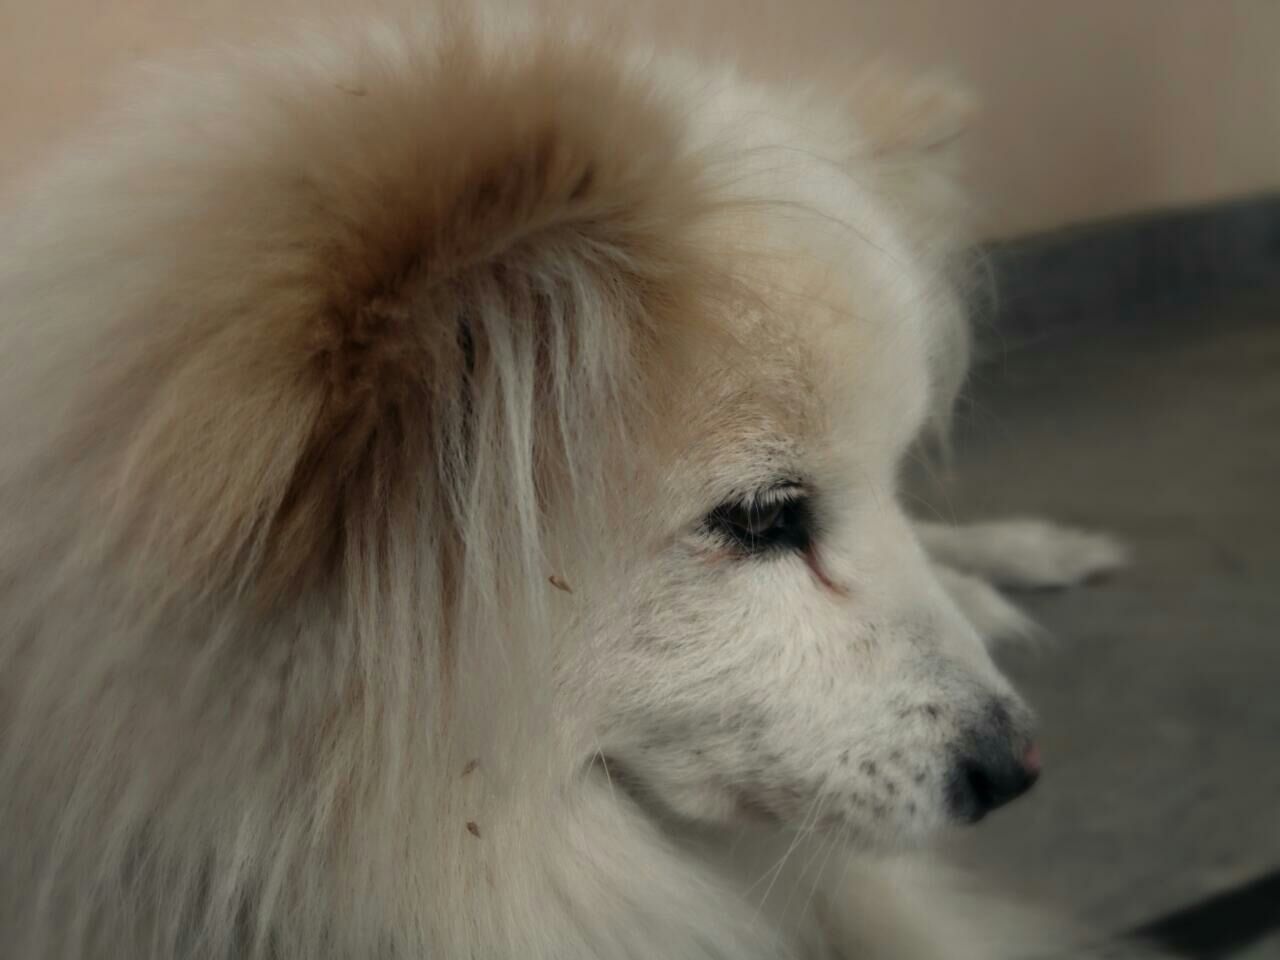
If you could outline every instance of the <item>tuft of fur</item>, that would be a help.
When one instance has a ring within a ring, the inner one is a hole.
[[[778,421],[826,422],[832,411],[789,395],[805,375],[824,390],[845,391],[837,372],[819,373],[782,314],[821,314],[838,337],[899,350],[921,348],[929,365],[866,417],[912,422],[949,405],[964,366],[964,329],[950,274],[959,239],[929,224],[953,222],[942,188],[905,188],[939,139],[933,111],[914,141],[917,116],[880,89],[866,125],[812,93],[770,94],[722,72],[547,32],[443,16],[425,24],[362,23],[152,76],[149,90],[32,184],[5,216],[0,253],[0,719],[0,930],[13,956],[51,958],[576,957],[837,957],[839,941],[817,888],[779,908],[701,832],[691,841],[602,774],[612,687],[587,680],[641,653],[589,656],[620,623],[663,623],[633,572],[683,534],[674,525],[722,474],[667,500],[669,478],[733,449],[768,452],[718,469],[739,486],[791,453],[765,437]],[[829,290],[857,286],[869,311],[907,304],[902,331],[852,324]],[[868,871],[852,895],[870,904],[903,895]],[[793,110],[829,130],[793,152]],[[929,956],[930,947],[888,932],[883,956]],[[938,587],[925,585],[943,623],[960,623]],[[813,852],[825,863],[848,837]],[[847,197],[850,168],[867,176]]]

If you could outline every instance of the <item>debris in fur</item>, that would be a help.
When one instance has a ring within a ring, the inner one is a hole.
[[[552,574],[548,579],[550,584],[557,589],[569,594],[573,594],[573,589],[560,576]]]

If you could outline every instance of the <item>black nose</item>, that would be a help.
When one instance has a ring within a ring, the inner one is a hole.
[[[985,815],[1022,795],[1036,782],[1040,774],[1039,752],[1027,735],[1016,731],[1007,711],[1002,707],[995,707],[983,727],[966,738],[959,752],[948,781],[948,801],[953,814],[959,820],[972,823],[982,819]]]

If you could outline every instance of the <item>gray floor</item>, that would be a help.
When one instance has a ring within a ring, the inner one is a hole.
[[[1032,512],[1117,533],[1134,546],[1136,563],[1122,577],[1080,591],[1030,596],[1023,605],[1057,638],[1048,650],[1006,656],[1007,668],[1042,715],[1046,774],[1035,792],[960,840],[966,854],[984,860],[1033,897],[1069,904],[1084,918],[1107,930],[1122,930],[1280,868],[1280,434],[1280,293],[1279,289],[1238,294],[1215,305],[1156,310],[1115,323],[1100,322],[1029,345],[1002,345],[975,378],[972,401],[960,416],[957,461],[946,494],[925,490],[928,508],[963,519]],[[1280,957],[1280,935],[1238,954],[1254,960]]]

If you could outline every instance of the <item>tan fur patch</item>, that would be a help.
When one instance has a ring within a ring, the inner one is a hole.
[[[201,212],[210,241],[183,253],[191,271],[191,298],[239,308],[199,319],[208,337],[157,393],[118,488],[132,505],[129,543],[146,546],[196,582],[251,584],[255,594],[274,598],[335,570],[354,535],[368,545],[414,495],[423,473],[450,456],[441,448],[465,443],[466,392],[496,348],[488,339],[494,319],[517,326],[543,323],[548,289],[574,297],[573,284],[595,286],[595,301],[643,326],[674,299],[681,265],[673,240],[696,211],[694,176],[662,111],[602,64],[532,52],[524,63],[487,64],[461,46],[446,61],[454,70],[425,76],[374,70],[359,79],[360,98],[337,86],[306,90],[309,101],[278,134],[214,171],[210,190],[228,201]],[[203,287],[228,281],[247,290],[245,300]]]

